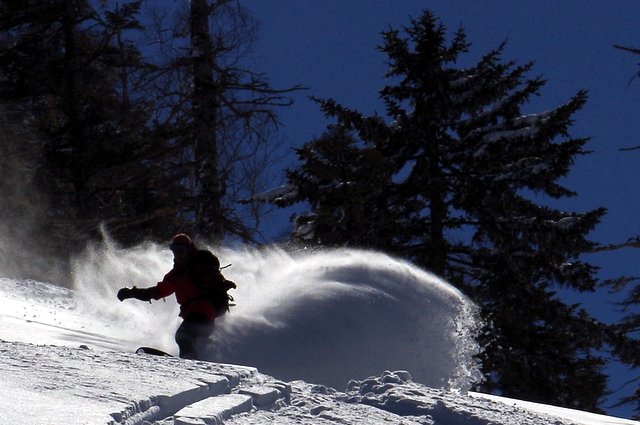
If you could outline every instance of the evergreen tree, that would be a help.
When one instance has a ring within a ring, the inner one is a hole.
[[[313,207],[316,240],[378,248],[397,253],[443,276],[470,295],[479,306],[485,326],[480,338],[486,350],[481,355],[487,390],[515,397],[600,412],[599,404],[607,389],[601,350],[606,348],[608,327],[593,320],[582,308],[567,305],[555,295],[554,288],[564,287],[589,292],[597,287],[597,268],[579,259],[597,246],[586,238],[605,212],[602,208],[582,213],[562,211],[551,206],[554,200],[576,195],[559,183],[567,175],[576,157],[585,154],[585,138],[571,138],[568,132],[573,116],[586,102],[586,92],[579,92],[566,103],[543,113],[525,114],[523,108],[532,96],[538,95],[545,82],[539,78],[526,78],[533,65],[502,61],[503,45],[483,56],[477,64],[466,69],[455,64],[470,46],[461,28],[448,44],[445,27],[428,11],[406,28],[406,36],[396,29],[385,32],[381,50],[387,56],[389,84],[380,91],[389,123],[378,116],[367,117],[332,100],[319,101],[325,113],[338,122],[323,138],[310,142],[298,153],[302,161],[301,169],[288,172],[290,182],[297,190],[295,201],[306,201]],[[370,233],[361,234],[346,226],[326,225],[333,222],[352,223],[364,218],[370,209],[386,213],[372,217],[381,222],[379,234],[377,224],[365,221]],[[350,192],[364,194],[357,199],[362,208],[349,208],[349,198],[333,196],[346,182]],[[370,174],[373,190],[364,176],[373,167],[364,157],[374,157],[382,167]],[[388,217],[395,223],[391,233]]]
[[[32,185],[38,165],[41,148],[41,138],[28,123],[30,118],[20,113],[11,113],[3,106],[0,111],[0,233],[2,240],[0,247],[0,269],[5,277],[26,278],[53,281],[60,277],[61,268],[50,262],[34,261],[34,258],[48,256],[47,247],[42,242],[39,236],[40,227],[39,223],[47,218],[42,207],[44,201]]]
[[[32,124],[43,137],[41,161],[36,178],[37,187],[48,199],[48,218],[42,229],[49,237],[66,246],[82,247],[82,242],[97,236],[100,224],[105,223],[122,239],[130,241],[144,234],[143,225],[157,218],[150,207],[150,194],[158,188],[149,188],[149,167],[139,159],[149,154],[150,142],[146,128],[149,118],[146,106],[130,94],[128,83],[133,67],[143,67],[139,53],[124,37],[125,32],[139,29],[136,17],[141,2],[132,2],[113,10],[97,11],[85,0],[49,0],[33,2],[3,2],[0,11],[1,34],[0,53],[0,93],[3,99],[33,118]]]
[[[297,151],[300,160],[302,164],[299,170],[288,171],[288,179],[298,190],[297,201],[302,200],[314,203],[314,214],[297,216],[298,237],[315,244],[325,246],[348,246],[386,248],[391,251],[396,218],[390,205],[393,195],[388,194],[388,184],[391,173],[390,163],[376,150],[358,144],[354,136],[342,126],[330,126],[325,134]]]

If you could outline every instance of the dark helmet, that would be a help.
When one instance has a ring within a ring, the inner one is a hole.
[[[183,233],[179,233],[174,236],[171,241],[170,248],[173,252],[177,249],[182,249],[186,248],[190,250],[194,248],[194,244],[189,236]]]

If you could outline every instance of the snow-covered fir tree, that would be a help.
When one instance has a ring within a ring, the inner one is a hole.
[[[566,304],[556,296],[555,288],[563,287],[592,292],[598,284],[597,268],[580,258],[597,245],[586,238],[605,213],[603,208],[578,213],[553,208],[554,200],[576,195],[559,181],[568,174],[576,157],[585,153],[586,138],[573,138],[568,133],[574,113],[584,106],[588,95],[582,90],[561,105],[540,113],[524,113],[530,97],[539,95],[545,80],[528,77],[533,65],[502,61],[504,45],[484,55],[478,63],[467,68],[456,65],[470,45],[462,28],[448,42],[446,28],[428,11],[402,31],[386,30],[380,50],[387,55],[389,84],[380,91],[387,116],[367,116],[331,100],[318,100],[327,116],[337,120],[321,138],[311,141],[298,151],[301,166],[288,172],[291,194],[283,203],[307,202],[313,210],[297,222],[304,225],[304,238],[323,245],[350,245],[378,248],[401,255],[441,275],[468,293],[479,305],[486,325],[480,337],[486,348],[481,358],[486,381],[483,388],[502,394],[597,412],[607,386],[602,350],[607,348],[609,327],[594,320],[580,307]]]

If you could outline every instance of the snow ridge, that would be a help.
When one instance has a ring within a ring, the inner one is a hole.
[[[107,425],[141,425],[145,423],[154,422],[173,424],[222,424],[233,416],[254,410],[272,408],[278,400],[284,400],[289,399],[291,390],[288,385],[275,381],[267,386],[250,388],[237,390],[236,386],[240,383],[239,375],[231,373],[227,376],[221,376],[211,382],[203,382],[192,388],[170,395],[153,396],[146,400],[134,402],[123,411],[116,413],[111,413],[113,420]],[[255,377],[255,373],[243,378]],[[233,389],[238,392],[232,394]]]
[[[163,420],[190,405],[210,397],[214,397],[225,393],[228,389],[229,381],[225,378],[221,377],[216,382],[204,383],[193,388],[171,395],[153,396],[146,400],[134,402],[123,411],[118,413],[112,413],[111,416],[115,419],[108,425],[138,425],[146,422],[151,422]]]

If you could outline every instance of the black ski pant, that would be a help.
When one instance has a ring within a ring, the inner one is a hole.
[[[177,330],[175,336],[175,340],[179,347],[179,357],[189,359],[202,359],[199,351],[213,332],[214,328],[214,321],[204,316],[192,315],[184,319],[182,323]]]

